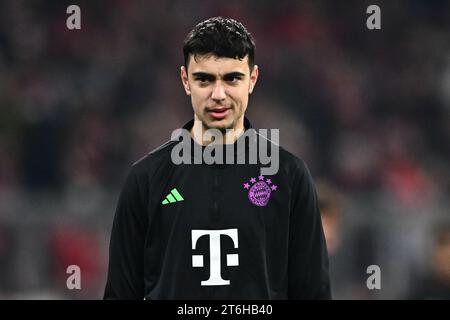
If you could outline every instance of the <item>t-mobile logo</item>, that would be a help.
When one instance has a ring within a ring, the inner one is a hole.
[[[238,234],[237,229],[226,229],[224,230],[192,230],[192,249],[196,250],[196,244],[198,239],[205,235],[209,235],[210,251],[210,275],[209,279],[205,281],[201,281],[201,286],[208,286],[229,285],[231,281],[222,279],[221,274],[221,252],[220,239],[221,235],[225,235],[233,239],[234,247],[238,249]],[[238,254],[226,254],[227,262],[227,266],[239,266]],[[204,267],[204,255],[192,255],[192,263],[193,267]]]

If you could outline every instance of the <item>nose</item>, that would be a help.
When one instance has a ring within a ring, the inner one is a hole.
[[[214,100],[218,101],[223,100],[227,97],[226,96],[225,88],[221,82],[222,81],[217,81],[215,85],[214,86],[211,98]]]

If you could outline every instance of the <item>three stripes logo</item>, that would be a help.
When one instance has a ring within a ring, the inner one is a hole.
[[[170,192],[165,198],[162,202],[162,205],[166,205],[170,203],[173,203],[183,201],[184,199],[181,195],[177,190],[176,188],[173,188]]]

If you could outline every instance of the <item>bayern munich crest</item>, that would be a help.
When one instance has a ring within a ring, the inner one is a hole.
[[[257,206],[263,207],[267,205],[270,199],[272,192],[276,191],[278,187],[272,183],[271,179],[266,179],[264,176],[260,175],[257,180],[256,178],[252,177],[249,182],[243,183],[244,189],[248,190],[248,197],[251,203]]]

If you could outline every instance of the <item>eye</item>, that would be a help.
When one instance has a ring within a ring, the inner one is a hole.
[[[211,79],[207,77],[203,77],[201,76],[194,79],[200,84],[198,85],[204,86],[208,86],[211,81]]]
[[[241,79],[242,81],[242,77],[241,76],[233,75],[232,76],[226,77],[225,80],[229,83],[233,84],[237,84]]]

